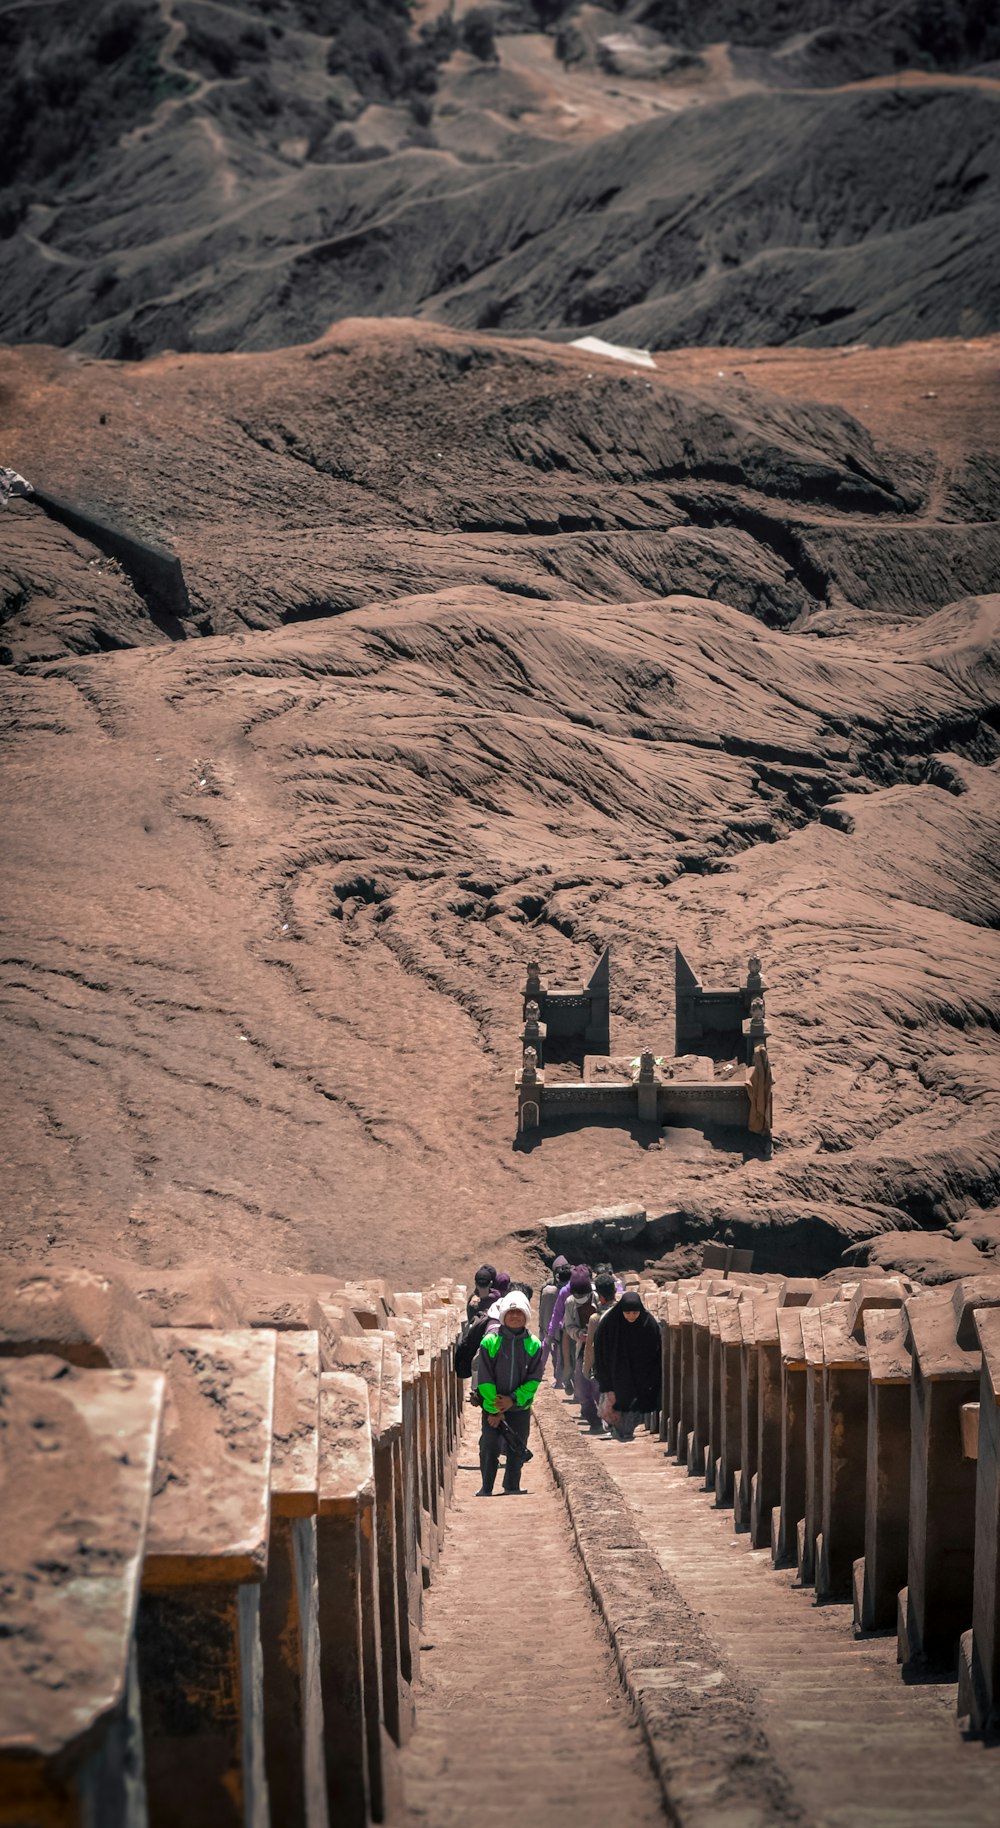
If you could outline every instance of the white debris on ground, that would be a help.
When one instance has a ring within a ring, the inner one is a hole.
[[[655,369],[656,363],[648,350],[617,345],[592,336],[587,336],[573,341],[569,346],[638,366]]]
[[[0,466],[0,507],[6,506],[8,500],[12,497],[26,497],[33,494],[33,486],[21,475],[12,469]]]

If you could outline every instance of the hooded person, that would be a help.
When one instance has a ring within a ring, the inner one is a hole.
[[[593,1434],[604,1434],[604,1428],[598,1409],[600,1390],[594,1371],[594,1344],[596,1333],[604,1314],[613,1306],[621,1291],[613,1272],[608,1267],[594,1275],[595,1306],[588,1325],[583,1345],[581,1384],[585,1394],[581,1399],[583,1416]],[[577,1368],[579,1373],[581,1354],[578,1345]]]
[[[492,1496],[502,1449],[506,1446],[506,1463],[503,1482],[504,1495],[520,1494],[520,1476],[530,1431],[531,1409],[542,1375],[542,1342],[529,1331],[530,1302],[522,1292],[514,1290],[499,1302],[497,1330],[484,1332],[476,1358],[473,1381],[483,1412],[479,1449],[481,1480],[480,1496]],[[502,1422],[515,1443],[505,1442],[499,1429]]]
[[[569,1276],[570,1266],[566,1258],[560,1254],[554,1259],[550,1275],[543,1285],[539,1295],[539,1335],[544,1343],[544,1359],[548,1360],[549,1348],[547,1336],[553,1310],[560,1288]]]
[[[631,1440],[641,1414],[657,1409],[661,1401],[662,1341],[659,1323],[644,1305],[637,1290],[626,1288],[621,1297],[600,1319],[594,1338],[594,1370],[600,1394],[600,1413],[619,1440]]]
[[[499,1296],[501,1292],[496,1286],[497,1274],[495,1267],[488,1263],[483,1265],[475,1272],[474,1289],[467,1303],[467,1325],[480,1318]]]
[[[575,1271],[571,1270],[569,1275],[559,1290],[556,1299],[546,1338],[546,1345],[553,1355],[556,1371],[556,1385],[566,1390],[567,1394],[572,1394],[566,1364],[563,1333],[565,1310],[571,1291],[572,1278]],[[589,1276],[586,1266],[577,1266],[577,1270],[583,1269],[585,1274]]]
[[[506,1272],[499,1272],[494,1275],[494,1286],[496,1291],[500,1297],[504,1297],[510,1292],[511,1286],[511,1276]]]
[[[596,1410],[591,1414],[582,1380],[583,1367],[582,1362],[587,1329],[596,1304],[591,1274],[588,1265],[578,1265],[572,1271],[569,1284],[570,1290],[564,1312],[563,1335],[563,1352],[568,1384],[573,1396],[589,1410],[585,1417],[588,1423],[597,1420]]]
[[[500,1324],[499,1312],[500,1304],[498,1299],[484,1313],[467,1325],[454,1349],[454,1366],[456,1374],[461,1380],[471,1376],[480,1344],[485,1334],[498,1329]]]

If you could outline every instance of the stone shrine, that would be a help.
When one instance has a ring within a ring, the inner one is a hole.
[[[618,1062],[612,1057],[610,1032],[611,950],[605,947],[587,984],[576,990],[550,990],[536,961],[529,962],[522,992],[521,1065],[516,1074],[518,1134],[540,1129],[547,1121],[599,1121],[609,1119],[654,1126],[673,1124],[748,1129],[754,1075],[766,1075],[770,1087],[763,977],[759,957],[751,956],[744,984],[707,991],[679,949],[675,947],[675,1013],[673,1058],[665,1058],[644,1047],[637,1060]],[[552,1057],[568,1050],[583,1056],[580,1078],[559,1076]]]

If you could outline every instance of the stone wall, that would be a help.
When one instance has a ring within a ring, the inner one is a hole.
[[[904,1679],[959,1672],[958,1711],[973,1730],[993,1734],[1000,1725],[1000,1480],[1000,1275],[970,1276],[944,1288],[922,1289],[901,1278],[871,1275],[835,1288],[809,1280],[742,1274],[722,1278],[708,1272],[670,1288],[645,1291],[665,1336],[660,1438],[719,1506],[733,1508],[735,1530],[749,1532],[753,1548],[769,1548],[776,1566],[796,1566],[801,1585],[815,1587],[818,1600],[852,1600],[855,1634],[894,1631]]]
[[[464,1316],[465,1290],[447,1281],[422,1294],[328,1278],[132,1272],[125,1276],[20,1268],[0,1277],[0,1586],[4,1594],[4,1631],[0,1639],[0,1823],[26,1828],[228,1828],[313,1828],[386,1821],[401,1809],[396,1755],[412,1729],[423,1591],[434,1576],[453,1479],[461,1412],[451,1353]]]

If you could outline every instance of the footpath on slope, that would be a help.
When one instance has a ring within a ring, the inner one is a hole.
[[[468,1411],[443,1553],[426,1600],[415,1733],[401,1757],[410,1828],[482,1828],[530,1818],[552,1828],[578,1828],[601,1821],[627,1822],[630,1828],[650,1828],[667,1820],[644,1740],[621,1686],[604,1626],[594,1606],[564,1506],[536,1430],[531,1443],[535,1456],[522,1475],[525,1496],[478,1498],[478,1419]]]
[[[1000,1750],[963,1738],[957,1726],[955,1683],[903,1684],[891,1636],[854,1640],[849,1606],[816,1605],[812,1591],[797,1587],[794,1571],[775,1570],[768,1550],[751,1551],[747,1536],[734,1534],[731,1511],[716,1509],[709,1494],[643,1430],[630,1445],[581,1434],[576,1409],[547,1394],[539,1411],[546,1447],[567,1503],[592,1586],[609,1623],[628,1686],[641,1710],[665,1786],[682,1828],[797,1821],[828,1828],[997,1828]]]

